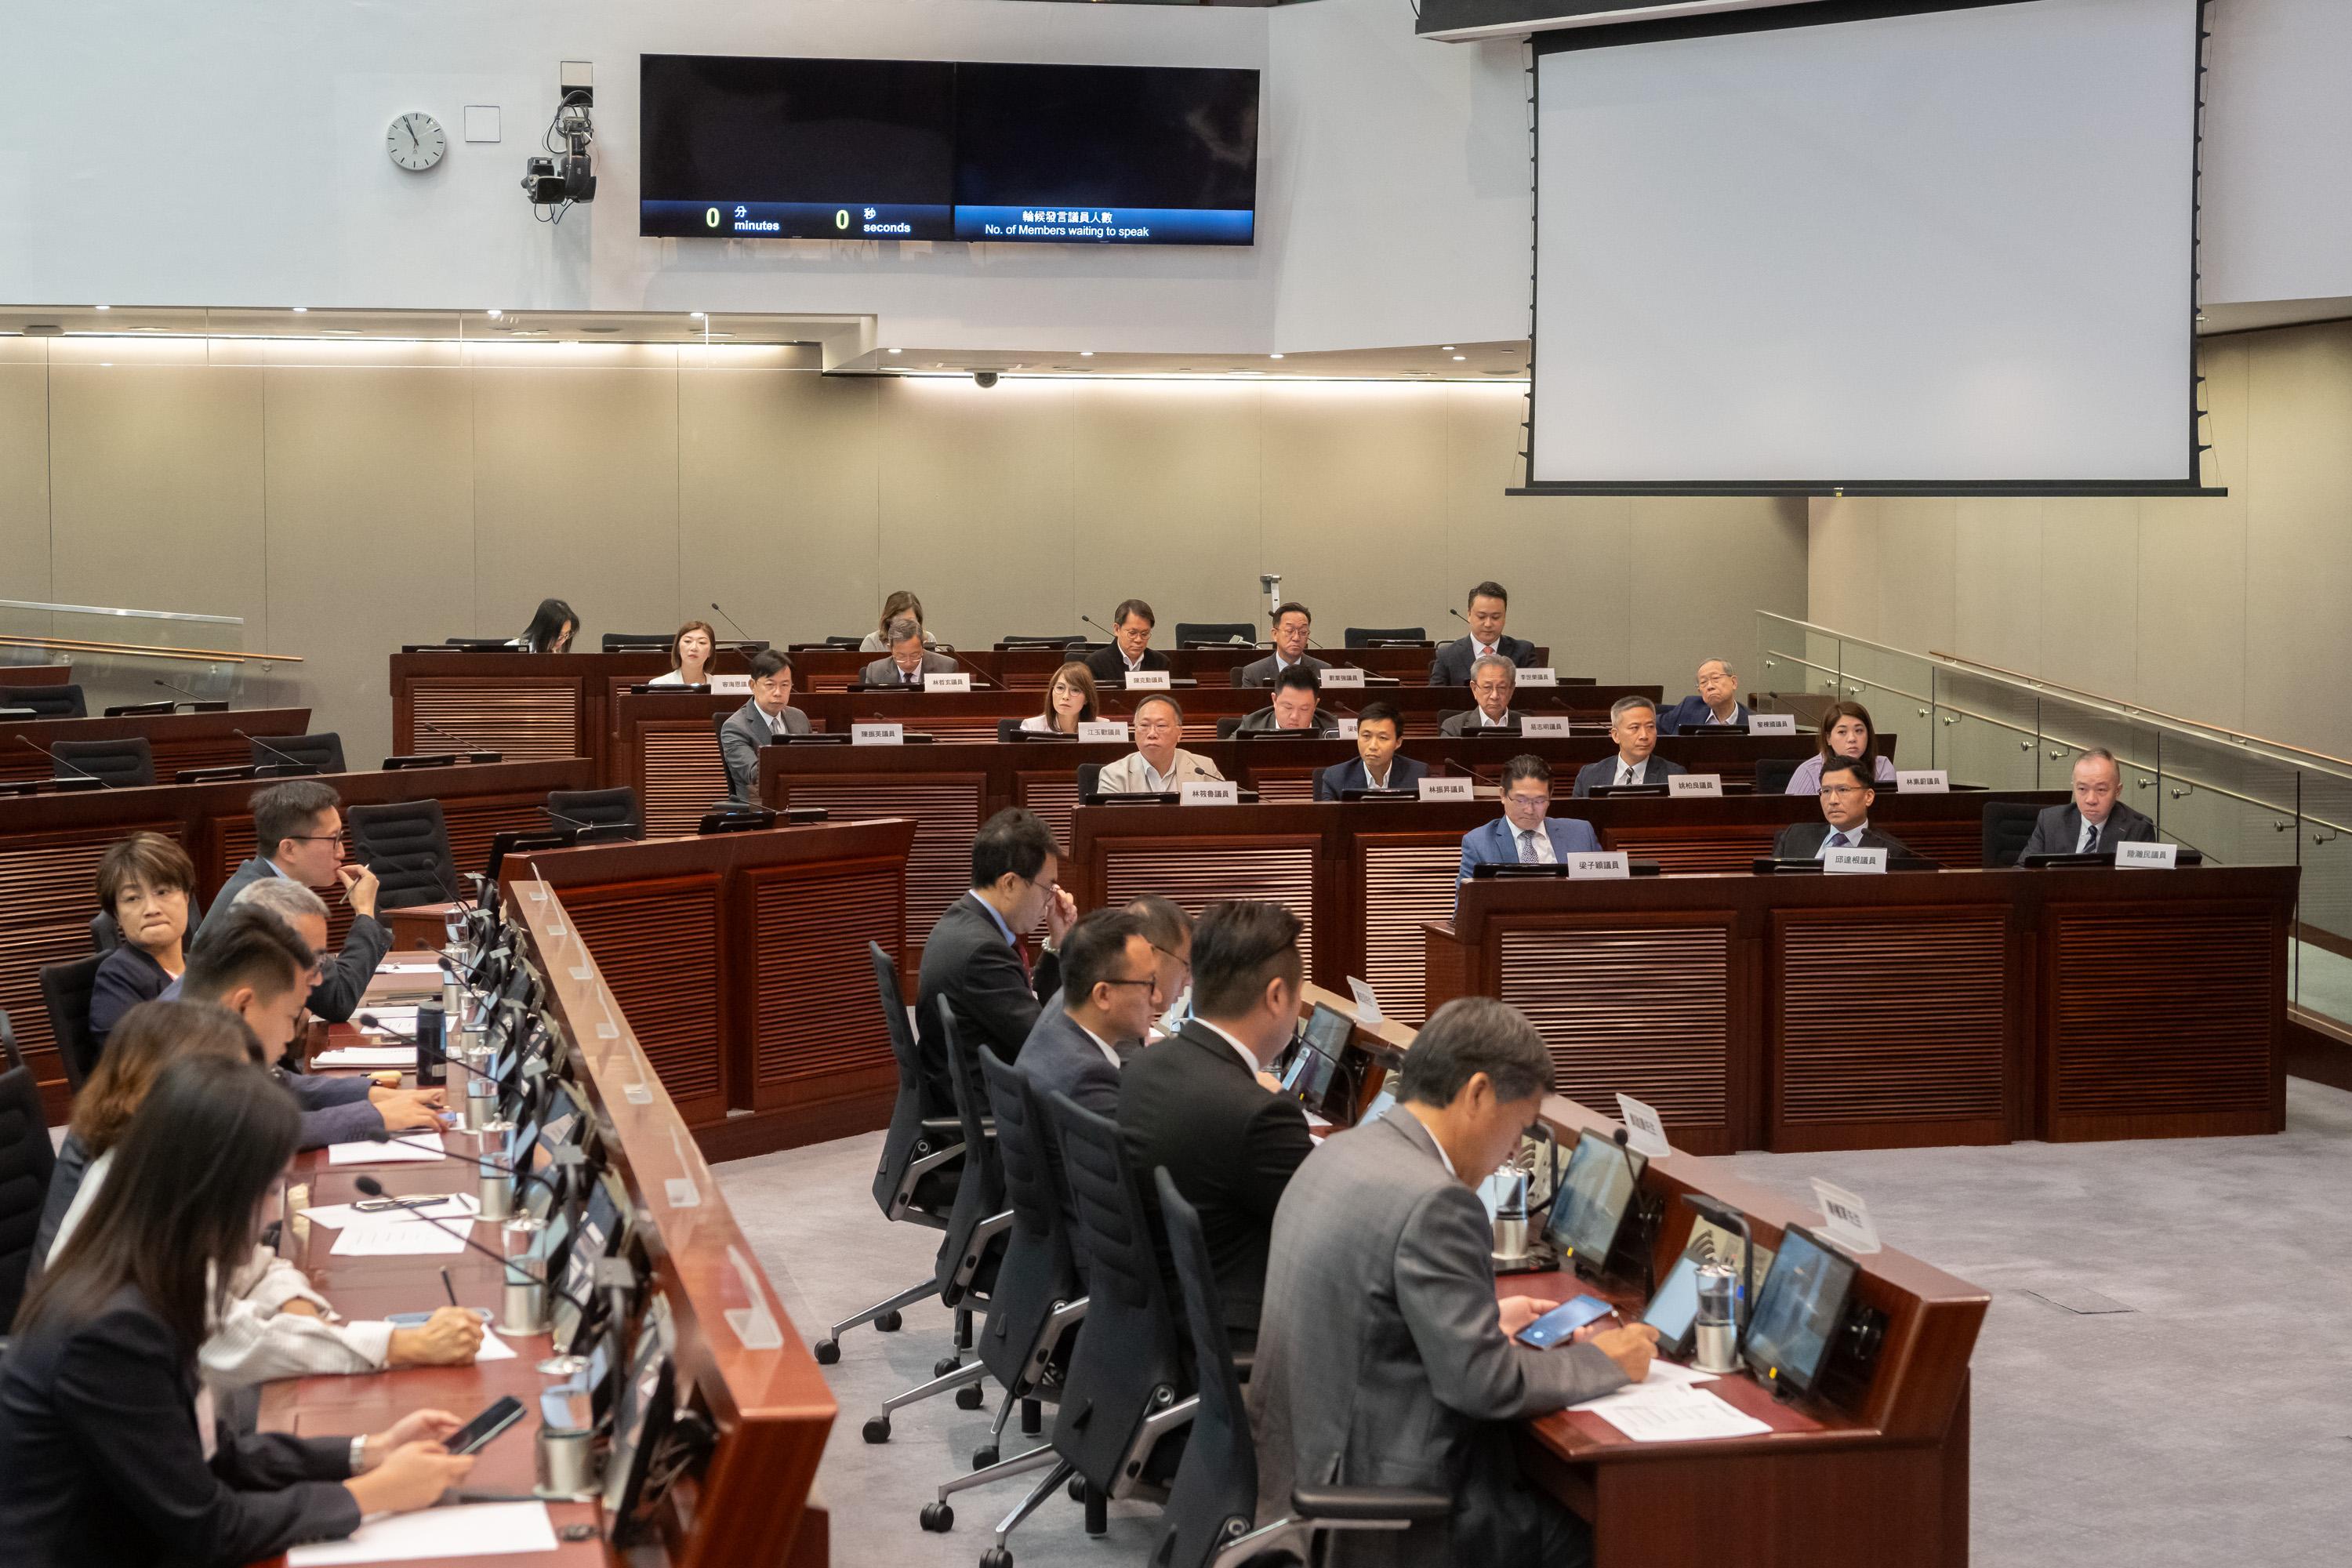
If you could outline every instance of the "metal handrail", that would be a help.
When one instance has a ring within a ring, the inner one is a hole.
[[[0,635],[0,646],[108,654],[210,663],[277,662],[304,662],[302,657],[232,650],[190,649],[152,645],[100,642],[68,638],[50,638]]]
[[[182,621],[201,624],[244,626],[244,617],[138,609],[123,607],[85,605],[0,599],[0,608],[24,609],[47,613],[110,616],[121,617]]]

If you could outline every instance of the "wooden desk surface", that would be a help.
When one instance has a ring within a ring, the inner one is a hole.
[[[0,782],[51,778],[58,769],[37,747],[55,748],[58,743],[143,738],[149,742],[158,779],[167,785],[179,769],[249,764],[252,759],[250,743],[236,731],[265,737],[306,733],[311,718],[309,708],[273,708],[133,716],[0,721]],[[12,684],[9,671],[0,666],[0,685]],[[13,814],[16,802],[12,799],[0,808]]]

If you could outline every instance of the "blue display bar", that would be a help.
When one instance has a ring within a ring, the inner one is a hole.
[[[1249,245],[1254,237],[1254,211],[1247,209],[1165,209],[1150,208],[980,206],[958,205],[954,210],[955,237],[966,241],[1225,245]]]
[[[650,237],[752,238],[808,238],[841,240],[951,239],[977,242],[1246,246],[1254,243],[1254,212],[1249,209],[1190,209],[931,205],[928,205],[694,202],[645,200],[640,202],[640,235]]]

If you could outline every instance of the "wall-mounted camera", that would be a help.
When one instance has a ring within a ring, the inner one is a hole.
[[[999,379],[998,373],[992,371],[979,371],[974,373],[973,377],[976,385],[983,389],[993,388],[997,384]]]
[[[561,102],[541,140],[547,155],[528,158],[522,185],[534,209],[553,208],[542,221],[559,222],[571,205],[593,201],[597,183],[590,155],[594,135],[593,121],[593,64],[582,61],[564,61],[560,66]]]

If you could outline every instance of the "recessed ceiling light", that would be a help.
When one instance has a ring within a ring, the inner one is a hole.
[[[307,313],[309,308],[297,306],[292,308],[292,313]]]
[[[111,308],[108,305],[104,304],[99,304],[92,307],[94,310],[100,311],[107,311]]]
[[[1449,344],[1441,346],[1441,352],[1453,353],[1456,346]]]
[[[707,334],[709,338],[718,339],[734,339],[738,334],[726,331],[711,331]]]
[[[1080,357],[1093,357],[1095,351],[1080,351]]]
[[[698,310],[689,312],[690,318],[698,321],[703,320],[707,320],[707,313]]]
[[[1276,353],[1269,355],[1270,359],[1278,361],[1283,359],[1286,356],[1280,353]]]
[[[1452,356],[1453,360],[1458,363],[1466,361],[1466,355],[1456,353]]]
[[[488,318],[494,320],[500,319],[503,313],[499,308],[489,308],[487,312]]]
[[[893,355],[898,355],[903,353],[902,349],[895,347],[887,349],[887,353]]]

